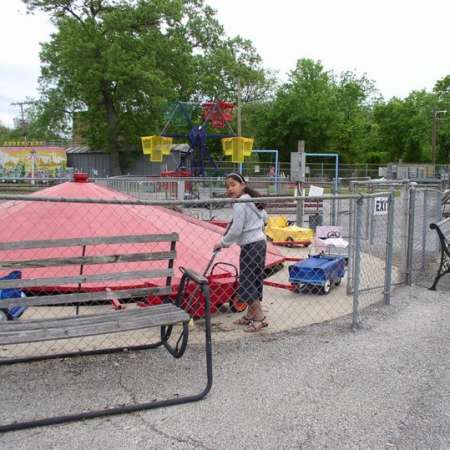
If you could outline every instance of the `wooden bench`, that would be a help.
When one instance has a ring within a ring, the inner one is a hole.
[[[272,213],[284,213],[288,214],[290,213],[295,214],[297,207],[297,202],[293,201],[287,202],[266,202],[266,209]],[[315,200],[304,200],[304,214],[314,214],[323,211],[323,202]]]
[[[442,230],[443,226],[450,224],[450,218],[447,218],[437,223],[431,223],[429,228],[436,231],[439,238],[441,255],[439,268],[433,283],[429,290],[436,290],[437,284],[441,277],[450,272],[450,251],[449,242],[447,238],[446,233]]]
[[[42,354],[21,358],[0,358],[0,365],[57,358],[156,348],[162,345],[177,359],[184,354],[188,341],[190,316],[180,306],[186,282],[191,281],[198,285],[205,298],[205,347],[207,363],[207,385],[199,394],[163,400],[112,407],[106,407],[98,410],[0,425],[1,432],[154,408],[199,400],[207,395],[212,385],[212,368],[210,302],[208,284],[206,278],[189,269],[184,268],[175,303],[167,297],[172,293],[172,281],[178,236],[175,232],[170,234],[96,237],[88,237],[68,239],[0,243],[0,271],[23,270],[25,275],[20,279],[0,279],[0,290],[18,289],[26,293],[26,297],[0,299],[0,308],[4,311],[12,307],[29,307],[28,311],[17,320],[0,320],[0,347],[9,346],[117,333],[156,327],[160,328],[160,339],[156,342],[144,345],[126,346],[116,345],[111,348],[52,354]],[[164,300],[164,304],[139,308],[134,300],[142,299],[150,295],[156,295]],[[176,324],[180,324],[181,333],[174,346],[168,342]],[[65,304],[75,314],[71,317],[55,317]],[[53,315],[49,318],[33,317],[32,311],[41,311],[43,307]],[[112,308],[111,302],[119,303],[121,299],[128,302],[124,308]],[[133,288],[122,288],[126,282]],[[101,307],[92,308],[94,302]],[[156,282],[149,286],[151,278]],[[81,305],[83,314],[78,314]],[[92,314],[88,309],[97,309]]]
[[[279,214],[283,213],[288,214],[295,214],[297,210],[298,204],[297,202],[290,199],[285,201],[279,201],[279,200],[266,203],[266,210],[273,214]],[[313,214],[323,212],[323,200],[318,200],[304,199],[303,204],[304,214]]]

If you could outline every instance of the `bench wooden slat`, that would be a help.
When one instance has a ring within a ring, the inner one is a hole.
[[[133,280],[142,279],[161,278],[173,275],[173,269],[161,269],[159,270],[136,271],[126,272],[118,272],[89,275],[83,275],[63,277],[58,277],[31,279],[0,280],[0,289],[13,288],[25,288],[45,286],[56,286],[66,284],[74,284],[104,281]]]
[[[32,306],[55,305],[101,301],[110,301],[114,299],[127,299],[137,297],[144,297],[148,295],[155,295],[159,296],[171,294],[173,288],[164,286],[165,287],[156,287],[129,289],[125,290],[101,291],[81,293],[71,293],[52,295],[27,297],[23,298],[9,298],[0,300],[0,308],[4,309],[13,306]]]
[[[28,330],[39,329],[45,326],[46,328],[57,327],[62,327],[66,323],[72,323],[75,317],[77,318],[77,324],[82,324],[90,321],[92,317],[100,315],[107,320],[118,315],[118,311],[108,310],[108,312],[104,312],[91,314],[82,314],[77,316],[73,315],[55,318],[27,319],[20,318],[20,321],[10,321],[0,322],[0,333],[8,332],[17,330],[19,326],[21,330]],[[151,306],[146,306],[150,308],[157,307],[159,311],[164,312],[165,310],[169,311],[175,306],[171,303]],[[140,307],[125,310],[131,316],[140,314],[142,307]],[[84,308],[87,309],[91,307],[87,306]]]
[[[187,321],[191,318],[186,312],[175,306],[170,310],[161,311],[157,306],[142,309],[139,315],[132,316],[126,312],[117,312],[116,316],[106,321],[102,314],[91,317],[89,321],[81,324],[76,323],[78,318],[74,318],[71,323],[66,322],[63,327],[51,327],[47,328],[41,323],[42,327],[34,330],[20,330],[20,322],[17,323],[18,327],[17,332],[0,333],[0,345],[35,342],[62,339],[90,336],[134,330],[165,325],[170,325]]]
[[[115,254],[100,256],[79,256],[60,258],[55,258],[37,259],[14,261],[4,261],[0,262],[0,269],[40,268],[71,265],[89,265],[114,263],[137,262],[166,260],[176,258],[176,252],[166,251],[168,252],[137,253],[121,254]]]
[[[64,339],[85,336],[90,336],[145,328],[150,327],[157,327],[163,325],[171,325],[189,320],[189,315],[181,309],[163,312],[155,311],[141,311],[141,315],[132,317],[124,313],[117,313],[115,318],[104,320],[103,315],[93,316],[90,321],[78,324],[75,317],[71,323],[66,322],[65,324],[59,326],[56,324],[47,328],[44,326],[40,328],[31,330],[21,330],[19,325],[15,331],[10,331],[6,333],[0,333],[0,345],[17,343]]]
[[[179,237],[177,233],[172,233],[168,234],[138,235],[111,236],[78,238],[43,240],[19,241],[14,242],[0,243],[0,251],[6,250],[21,249],[52,248],[91,245],[104,245],[111,244],[134,243],[165,242],[178,241]]]

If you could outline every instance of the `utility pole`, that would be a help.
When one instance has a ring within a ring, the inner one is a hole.
[[[24,111],[24,105],[28,105],[36,103],[32,101],[23,101],[21,102],[14,102],[10,104],[13,106],[19,106],[20,110],[21,120],[20,118],[20,123],[24,140],[27,141],[25,122]]]
[[[436,165],[437,153],[437,127],[438,115],[447,113],[447,110],[436,110],[436,108],[433,108],[432,111],[432,163],[434,167]]]
[[[241,119],[242,121],[241,110],[241,86],[240,77],[238,77],[237,80],[237,133],[239,137],[242,136],[242,124]]]
[[[240,78],[238,75],[237,82],[237,133],[238,137],[242,137],[242,124],[241,122],[242,118],[241,111],[241,85]],[[243,167],[242,163],[238,163],[238,172],[242,174],[243,169],[241,168]]]

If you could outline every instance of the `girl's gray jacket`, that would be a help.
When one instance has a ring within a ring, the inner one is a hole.
[[[235,243],[241,246],[261,240],[265,240],[264,226],[267,220],[267,214],[265,210],[259,210],[252,201],[247,203],[233,203],[233,220],[230,228],[221,241],[221,247],[228,247],[234,243]],[[240,198],[242,199],[251,198],[249,194],[243,194]]]

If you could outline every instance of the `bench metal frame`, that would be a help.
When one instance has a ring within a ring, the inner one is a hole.
[[[437,283],[444,275],[450,273],[450,252],[449,243],[446,237],[439,226],[445,221],[450,220],[450,219],[444,219],[444,221],[437,223],[431,223],[429,228],[436,231],[440,240],[441,258],[439,268],[433,284],[429,289],[432,290],[436,290]]]
[[[210,297],[208,282],[206,278],[192,270],[184,268],[175,303],[167,298],[163,305],[151,306],[137,310],[130,310],[49,320],[35,319],[37,320],[0,322],[0,342],[8,344],[16,343],[35,342],[108,333],[160,326],[160,341],[150,344],[109,348],[97,350],[72,352],[16,358],[0,359],[0,366],[52,359],[101,354],[118,353],[125,351],[153,349],[163,345],[175,359],[182,357],[186,349],[188,341],[190,316],[181,307],[185,286],[190,280],[198,285],[205,300],[205,342],[206,364],[206,386],[197,394],[163,400],[132,404],[34,420],[29,420],[0,425],[0,432],[5,432],[87,419],[114,415],[197,401],[203,399],[212,388],[212,355]],[[0,289],[11,288],[25,288],[66,284],[83,283],[102,280],[117,280],[119,275],[121,279],[134,279],[166,276],[166,286],[112,291],[82,292],[7,299],[1,300],[0,307],[21,306],[79,304],[95,301],[110,301],[114,299],[141,297],[148,295],[167,295],[171,293],[174,260],[176,256],[175,245],[179,238],[176,233],[162,235],[121,236],[0,243],[0,251],[21,249],[72,247],[82,247],[83,256],[77,257],[14,261],[0,261],[0,269],[7,269],[77,265],[81,267],[79,276],[32,279],[0,280]],[[170,242],[170,251],[164,252],[118,254],[101,256],[85,256],[86,245],[131,243]],[[158,270],[126,272],[113,274],[93,275],[83,275],[83,266],[89,264],[101,264],[136,261],[153,261],[156,260],[168,260],[168,269]],[[169,342],[175,323],[182,323],[182,332],[174,347]],[[92,330],[92,326],[97,326],[99,319],[107,321],[99,323],[105,330]],[[125,330],[121,328],[119,322],[127,324]],[[75,334],[67,336],[73,329]]]

